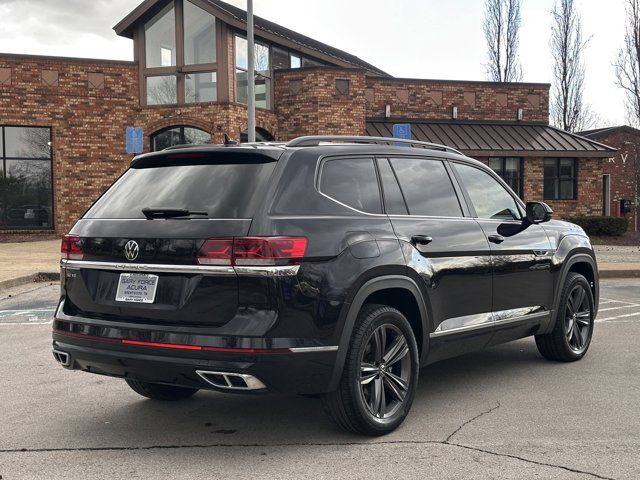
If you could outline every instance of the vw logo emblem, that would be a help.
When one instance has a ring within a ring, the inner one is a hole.
[[[125,258],[130,261],[136,260],[139,254],[139,246],[137,242],[132,239],[125,244],[124,251]]]

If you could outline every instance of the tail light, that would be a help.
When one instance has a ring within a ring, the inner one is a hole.
[[[80,237],[76,235],[64,235],[61,246],[61,255],[62,259],[76,260],[80,260],[83,258],[83,254],[82,241]]]
[[[307,245],[307,239],[303,237],[237,237],[224,239],[209,239],[204,242],[197,256],[197,263],[204,265],[229,265],[248,266],[271,265],[289,265],[295,263],[304,257]]]

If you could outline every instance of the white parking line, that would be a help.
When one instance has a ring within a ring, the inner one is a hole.
[[[46,322],[32,322],[28,321],[22,322],[0,322],[0,327],[5,326],[27,325],[47,325],[52,324],[53,320],[50,320]]]
[[[599,312],[614,310],[621,309],[625,309],[636,308],[640,307],[640,305],[626,305],[624,306],[611,307],[607,308],[599,309]]]
[[[622,303],[636,306],[640,306],[640,304],[632,302],[623,301],[614,299],[601,298],[601,300],[603,300],[607,302],[611,302]],[[604,302],[599,302],[602,303]]]
[[[640,312],[635,312],[637,313],[633,313],[621,315],[600,319],[596,319],[596,322],[606,322],[619,319],[621,318],[638,317],[639,320],[640,318]]]

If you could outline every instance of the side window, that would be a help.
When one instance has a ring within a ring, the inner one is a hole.
[[[344,204],[361,211],[369,213],[382,213],[380,193],[373,158],[343,158],[329,160],[323,163],[320,177],[319,190],[326,195]]]
[[[385,209],[386,213],[392,215],[407,215],[408,213],[406,205],[396,177],[392,169],[388,159],[378,159],[378,168],[380,175],[382,184]]]
[[[502,185],[486,172],[478,168],[462,164],[455,163],[454,165],[462,180],[473,205],[479,218],[512,220],[521,218],[517,204],[514,199]]]
[[[399,181],[410,215],[431,216],[462,217],[462,211],[455,191],[443,162],[438,160],[403,158],[395,158],[390,161]]]

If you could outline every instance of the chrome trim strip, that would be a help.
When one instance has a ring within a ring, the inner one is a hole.
[[[546,310],[543,312],[538,312],[527,315],[523,315],[516,317],[507,317],[489,322],[472,325],[468,325],[456,328],[452,328],[448,330],[435,331],[435,332],[429,334],[429,338],[437,338],[458,333],[472,332],[476,330],[480,330],[484,328],[493,327],[500,325],[505,325],[511,323],[517,323],[528,320],[542,319],[549,316],[552,313]]]
[[[297,347],[289,348],[290,352],[297,353],[320,352],[324,352],[337,351],[339,347],[337,345],[333,346],[329,346],[307,347]]]
[[[145,264],[105,262],[72,260],[63,260],[61,262],[61,268],[76,269],[117,270],[115,271],[138,272],[186,273],[207,274],[224,275],[235,275],[235,271],[233,267],[229,266],[203,265],[178,265],[156,264]]]
[[[297,275],[301,265],[269,266],[235,266],[201,265],[184,265],[150,264],[122,263],[75,260],[68,260],[62,259],[60,267],[68,269],[79,269],[112,270],[130,272],[177,273],[184,273],[226,275],[257,276],[267,276],[280,277],[293,276]]]
[[[236,273],[241,276],[267,276],[280,277],[293,276],[297,275],[301,265],[287,265],[285,266],[235,266],[234,268]]]

